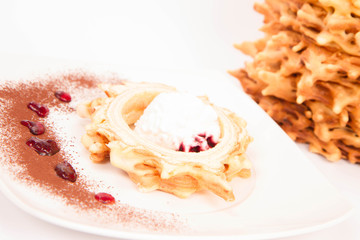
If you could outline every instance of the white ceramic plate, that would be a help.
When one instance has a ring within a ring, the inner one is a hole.
[[[64,206],[54,198],[45,198],[38,200],[37,192],[11,180],[5,173],[0,175],[0,187],[6,196],[24,210],[46,221],[69,228],[90,233],[120,238],[145,239],[180,238],[185,236],[189,239],[207,239],[211,238],[234,239],[253,239],[276,238],[305,233],[321,229],[338,223],[348,217],[352,209],[352,205],[337,192],[304,156],[298,148],[278,126],[242,91],[239,82],[224,72],[205,70],[138,70],[122,69],[121,67],[97,64],[83,64],[51,59],[9,55],[3,55],[0,59],[0,79],[16,79],[54,72],[81,67],[96,73],[118,73],[133,81],[161,82],[197,94],[207,94],[213,103],[231,109],[248,122],[248,131],[254,138],[248,149],[247,153],[254,165],[254,176],[248,180],[237,179],[232,182],[237,200],[229,204],[210,193],[196,194],[187,199],[182,200],[163,192],[139,193],[127,177],[109,165],[96,165],[91,163],[79,140],[84,131],[82,127],[85,123],[81,118],[74,118],[69,125],[72,133],[77,139],[77,146],[81,155],[80,165],[89,179],[98,179],[114,189],[113,195],[121,198],[121,201],[138,208],[174,213],[186,222],[186,227],[177,234],[162,234],[145,230],[123,228],[119,225],[98,225],[77,212]],[[117,179],[115,184],[113,179]]]

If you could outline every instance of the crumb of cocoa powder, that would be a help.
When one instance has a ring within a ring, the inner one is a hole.
[[[98,84],[105,80],[97,75],[83,72],[76,72],[56,75],[49,75],[25,82],[13,82],[9,81],[1,82],[0,93],[0,160],[1,166],[7,167],[7,172],[19,181],[38,186],[51,194],[64,200],[65,204],[96,214],[105,213],[111,223],[117,222],[123,226],[132,229],[139,227],[153,231],[178,231],[184,223],[176,215],[169,213],[160,214],[152,211],[136,208],[126,204],[122,204],[121,200],[111,205],[101,204],[94,199],[95,193],[90,190],[89,185],[97,183],[87,181],[85,177],[81,175],[81,169],[78,169],[80,177],[75,183],[63,180],[56,175],[54,169],[57,164],[66,160],[73,164],[77,163],[77,151],[72,138],[63,139],[61,133],[62,129],[55,129],[51,121],[65,121],[76,113],[74,103],[93,98],[93,94],[103,94],[97,88]],[[52,139],[58,142],[60,146],[60,152],[52,156],[41,156],[24,143],[33,135],[19,122],[23,120],[37,121],[45,123],[46,131],[40,138],[45,139]],[[40,118],[26,107],[31,100],[48,106],[50,110],[49,118]],[[66,103],[60,101],[53,95],[56,90],[66,91],[72,96],[72,102]],[[114,83],[123,81],[119,78],[113,77],[106,80]]]

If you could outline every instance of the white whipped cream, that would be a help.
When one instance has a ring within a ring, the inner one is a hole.
[[[191,147],[199,146],[203,150],[209,149],[206,139],[212,136],[212,141],[217,143],[220,136],[220,129],[216,112],[211,106],[204,103],[201,99],[186,93],[171,92],[169,93],[161,93],[149,104],[140,118],[135,124],[134,131],[144,137],[161,146],[175,150],[189,151]]]

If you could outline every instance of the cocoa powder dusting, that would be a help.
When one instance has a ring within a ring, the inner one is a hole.
[[[55,97],[54,93],[60,90],[69,93],[73,99],[89,91],[97,91],[97,85],[104,80],[99,75],[80,72],[61,74],[54,76],[46,76],[33,80],[19,83],[19,82],[4,81],[0,85],[0,156],[1,166],[8,166],[7,171],[17,180],[32,186],[37,186],[48,191],[51,195],[62,198],[66,205],[97,214],[105,214],[111,217],[111,223],[115,221],[123,227],[145,229],[149,231],[177,232],[185,225],[175,214],[167,213],[162,215],[157,212],[137,208],[121,203],[121,199],[117,199],[115,204],[108,205],[99,203],[95,198],[95,193],[89,190],[87,181],[83,178],[74,182],[67,181],[59,177],[54,170],[57,164],[66,161],[76,164],[79,160],[75,158],[76,154],[69,154],[69,149],[76,153],[78,147],[71,143],[71,139],[62,139],[54,128],[45,118],[41,118],[27,107],[28,103],[33,101],[47,106],[50,110],[49,115],[54,114],[51,110],[60,109],[65,114],[75,114],[75,107],[68,103],[64,103]],[[55,140],[59,145],[60,151],[52,156],[42,156],[26,145],[26,141],[33,136],[27,128],[19,123],[23,120],[42,122],[47,130],[38,138]],[[112,78],[112,82],[120,82],[121,79]],[[81,176],[81,169],[77,169],[79,175]],[[63,147],[65,142],[68,147]]]

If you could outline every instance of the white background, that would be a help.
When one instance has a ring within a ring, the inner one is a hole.
[[[261,26],[262,16],[253,12],[253,0],[182,0],[124,1],[120,0],[90,1],[37,1],[0,1],[0,52],[56,57],[74,60],[106,62],[119,64],[125,67],[180,69],[216,69],[225,71],[239,68],[248,59],[233,47],[234,43],[257,39],[263,35],[257,30]],[[289,238],[297,240],[320,239],[360,239],[360,167],[346,162],[330,163],[318,156],[308,153],[306,147],[300,146],[305,153],[334,186],[356,205],[355,215],[344,222],[330,228],[313,233]],[[55,226],[37,219],[20,210],[2,194],[0,194],[0,239],[54,240],[73,239],[85,240],[98,239],[109,239],[82,233]]]

